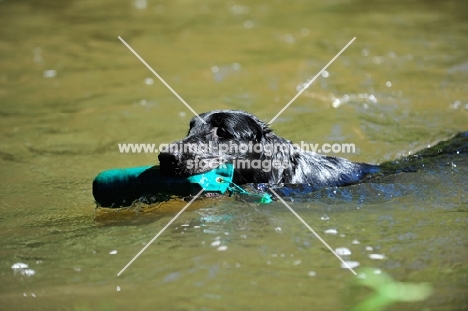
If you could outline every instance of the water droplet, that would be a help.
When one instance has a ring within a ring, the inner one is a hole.
[[[24,269],[20,270],[20,272],[21,274],[29,277],[35,275],[35,270],[31,269]]]
[[[144,83],[147,85],[152,85],[154,84],[154,80],[153,79],[148,77],[149,78],[145,78]]]
[[[135,0],[134,2],[134,6],[138,9],[142,10],[147,8],[147,1],[145,0]]]
[[[451,108],[453,109],[457,109],[461,106],[461,102],[458,100],[457,100],[451,104]]]
[[[338,108],[341,104],[341,103],[340,99],[337,98],[336,97],[332,103],[332,107],[334,108]]]
[[[14,264],[10,267],[13,269],[26,269],[30,267],[26,264],[21,262],[19,262]]]
[[[244,5],[234,4],[230,9],[233,14],[237,15],[244,14],[248,14],[250,11],[250,7]]]
[[[286,34],[284,37],[284,41],[290,44],[294,44],[295,42],[295,41],[294,37],[290,34]]]
[[[386,258],[384,255],[380,254],[370,254],[369,257],[371,259],[378,260],[382,260]]]
[[[360,264],[359,262],[355,261],[345,261],[345,263],[341,263],[341,268],[349,269],[350,268],[355,268],[359,266]]]
[[[56,70],[44,70],[43,75],[44,78],[53,78],[55,77],[57,73]]]
[[[215,240],[217,241],[213,241],[211,244],[211,246],[214,246],[212,247],[217,246],[218,246],[222,243],[221,242],[220,240]]]
[[[335,229],[328,229],[324,231],[324,233],[329,234],[335,235],[339,232]]]
[[[351,251],[348,248],[344,247],[339,247],[335,249],[336,254],[341,255],[339,256],[344,256],[351,255]]]
[[[244,28],[248,29],[253,28],[254,23],[252,22],[254,21],[249,20],[245,20],[243,24]]]

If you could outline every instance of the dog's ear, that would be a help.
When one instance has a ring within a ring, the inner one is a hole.
[[[264,142],[267,140],[267,136],[271,131],[266,124],[254,116],[252,115],[240,115],[240,119],[236,122],[239,127],[239,130],[243,132],[247,135],[249,139],[258,142]]]
[[[238,140],[247,141],[261,141],[263,134],[262,125],[249,115],[229,113],[220,112],[212,115],[210,119],[210,126],[221,128],[226,135],[225,138],[233,138]]]
[[[189,136],[191,131],[197,132],[201,130],[202,130],[203,125],[204,125],[202,121],[199,120],[201,119],[206,121],[206,117],[207,113],[203,113],[198,116],[198,117],[196,116],[191,119],[189,125],[189,129],[187,133],[187,136]]]

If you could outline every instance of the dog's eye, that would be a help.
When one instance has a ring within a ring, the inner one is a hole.
[[[225,137],[225,135],[226,137],[228,133],[227,132],[224,128],[220,127],[218,127],[216,131],[216,135],[221,138]]]

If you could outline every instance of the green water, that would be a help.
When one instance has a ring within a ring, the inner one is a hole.
[[[320,143],[355,143],[357,153],[342,155],[353,160],[378,163],[412,153],[468,129],[468,26],[466,1],[188,1],[101,1],[5,0],[0,2],[0,299],[0,310],[297,310],[343,310],[359,302],[366,292],[354,296],[351,284],[355,278],[279,201],[265,207],[233,198],[205,199],[188,208],[119,278],[116,274],[161,230],[186,203],[178,201],[119,213],[96,211],[90,184],[99,171],[111,168],[157,164],[156,154],[120,154],[117,143],[167,143],[185,136],[192,113],[116,38],[121,35],[198,113],[214,109],[244,109],[269,122],[297,92],[299,86],[316,75],[354,36],[355,40],[327,70],[328,77],[319,77],[273,124],[274,131],[290,140]],[[381,185],[356,185],[346,190],[365,194],[364,199],[345,200],[342,193],[317,195],[286,200],[333,248],[346,247],[353,252],[344,259],[360,262],[360,267],[377,267],[401,282],[428,282],[435,291],[426,301],[395,304],[389,310],[467,310],[468,253],[467,246],[468,161],[460,156],[444,166],[425,172],[397,175]],[[26,263],[35,274],[30,276],[10,267],[17,263]],[[369,254],[385,255],[383,260],[370,259]],[[326,229],[336,229],[339,234],[325,234]]]

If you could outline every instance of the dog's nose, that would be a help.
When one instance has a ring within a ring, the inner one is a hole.
[[[161,165],[165,165],[163,163],[169,164],[173,164],[177,163],[177,157],[175,154],[163,152],[158,155],[159,162],[160,160]]]
[[[158,157],[160,164],[160,169],[163,174],[171,176],[174,175],[178,165],[176,164],[178,163],[176,155],[169,153],[163,152],[158,155]]]

